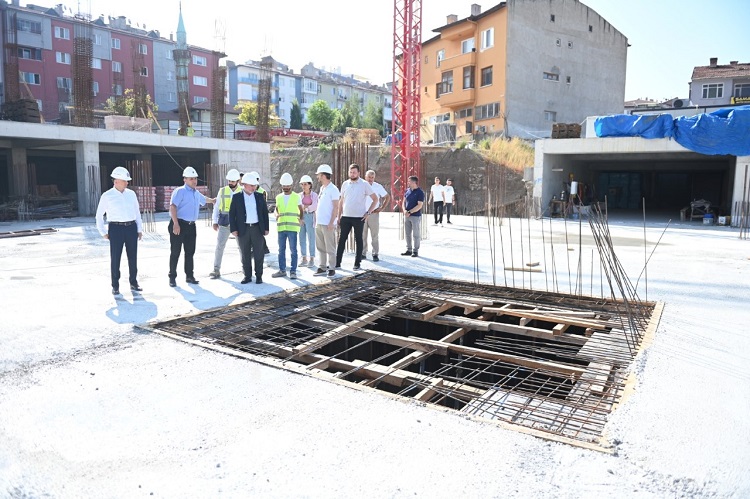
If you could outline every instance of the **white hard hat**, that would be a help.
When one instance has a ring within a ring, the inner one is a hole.
[[[259,181],[260,180],[260,176],[258,172],[254,171],[251,172],[245,175],[248,175],[254,178]]]
[[[283,186],[291,186],[293,183],[293,178],[290,173],[285,173],[281,176],[280,180],[280,184]]]
[[[249,174],[245,174],[241,180],[242,185],[243,184],[254,185],[256,186],[260,184],[257,178]]]
[[[197,178],[198,176],[198,172],[197,174],[196,170],[192,167],[189,166],[184,169],[183,173],[183,177],[186,178]]]
[[[226,178],[226,180],[231,181],[238,181],[240,178],[240,174],[238,170],[234,169],[230,169],[227,173]]]
[[[303,175],[300,180],[300,184],[307,183],[313,184],[312,183],[312,178],[308,175]]]
[[[332,174],[332,170],[330,166],[327,164],[321,164],[317,169],[316,174],[325,173]]]
[[[118,179],[128,181],[132,180],[131,179],[131,177],[127,169],[123,167],[119,166],[115,168],[111,174],[112,179]]]

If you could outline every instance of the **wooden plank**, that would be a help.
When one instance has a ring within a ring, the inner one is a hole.
[[[465,308],[464,309],[464,313],[469,314],[475,311],[480,309],[484,305],[462,301],[448,298],[450,299],[446,299],[446,303]]]
[[[422,402],[429,400],[436,392],[436,388],[442,387],[444,380],[442,379],[437,379],[437,378],[432,381],[428,387],[426,387],[421,391],[414,397],[415,400],[424,401]]]
[[[556,336],[551,330],[529,327],[523,327],[515,325],[496,322],[490,323],[490,330],[495,331],[504,332],[512,334],[528,336],[555,341],[559,341],[576,345],[582,346],[586,344],[587,338],[580,336],[563,334]]]
[[[348,335],[352,332],[366,325],[375,321],[381,317],[390,313],[399,306],[403,298],[393,298],[377,309],[363,315],[358,318],[341,325],[330,331],[314,339],[297,346],[293,350],[295,354],[306,353],[311,352]]]
[[[426,321],[431,319],[436,316],[454,307],[451,303],[446,302],[441,305],[434,307],[426,312],[422,313],[422,320]]]
[[[535,311],[531,311],[495,308],[493,307],[485,307],[482,311],[494,312],[500,315],[507,315],[535,320],[565,324],[569,325],[599,329],[605,329],[612,326],[608,321],[601,321],[589,320],[572,317],[566,317],[562,315],[554,315],[547,313],[542,314]]]
[[[559,336],[563,334],[569,327],[569,324],[557,324],[553,329],[552,334],[555,336]]]

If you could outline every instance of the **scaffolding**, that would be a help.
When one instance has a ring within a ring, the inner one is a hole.
[[[4,103],[15,102],[21,98],[19,80],[18,45],[17,20],[17,14],[14,12],[9,15],[3,17],[5,40],[4,46],[5,50],[4,70],[4,76],[3,80],[4,86]]]
[[[148,70],[145,64],[145,59],[140,41],[136,40],[131,40],[131,51],[133,82],[133,97],[134,113],[135,117],[144,118],[150,118],[148,110],[148,96],[143,72]]]
[[[72,94],[74,109],[72,124],[81,127],[94,127],[93,102],[93,71],[92,67],[93,51],[92,31],[89,14],[79,13],[75,16],[74,33],[74,49],[71,69],[72,77]]]

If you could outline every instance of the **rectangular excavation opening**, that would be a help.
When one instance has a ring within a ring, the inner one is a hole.
[[[358,387],[365,387],[504,424],[540,435],[576,444],[599,444],[607,417],[624,390],[627,371],[645,334],[657,324],[662,305],[649,302],[627,303],[590,298],[370,271],[326,284],[263,297],[255,301],[154,324],[147,327],[151,331],[324,379],[337,378]]]

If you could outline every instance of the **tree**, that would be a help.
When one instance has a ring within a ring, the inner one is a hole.
[[[258,103],[247,101],[236,105],[234,110],[240,110],[240,114],[238,120],[244,124],[252,126],[257,126],[257,113]],[[280,118],[271,112],[269,115],[269,127],[279,127],[281,122]]]
[[[150,118],[149,114],[147,110],[140,110],[136,109],[135,100],[135,94],[133,89],[126,89],[121,96],[115,97],[111,97],[105,102],[104,107],[105,111],[118,115],[133,117]],[[150,109],[152,114],[157,115],[158,107],[151,99],[150,95],[146,93],[146,106]]]
[[[324,100],[318,100],[309,107],[307,118],[308,123],[314,128],[327,131],[331,130],[335,116],[335,112],[328,105]]]
[[[374,101],[369,99],[365,107],[364,116],[362,120],[362,128],[376,129],[382,132],[383,126],[383,108]]]
[[[290,128],[298,130],[302,128],[302,114],[301,109],[299,103],[296,98],[292,102],[292,106],[290,118]]]
[[[361,124],[358,107],[354,100],[348,100],[340,110],[336,110],[336,114],[332,126],[332,130],[336,132],[343,133],[347,130],[345,129],[351,127],[359,128]]]

